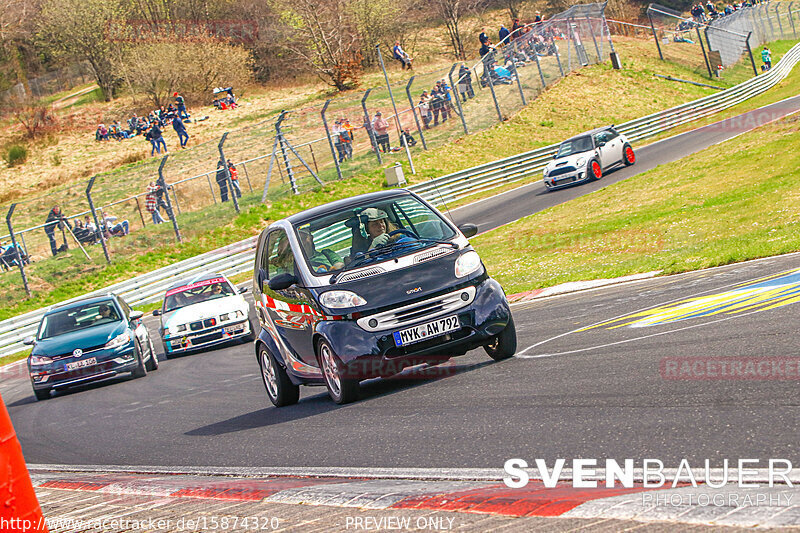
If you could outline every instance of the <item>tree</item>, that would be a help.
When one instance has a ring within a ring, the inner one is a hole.
[[[430,5],[434,12],[441,18],[444,23],[456,58],[461,60],[466,59],[466,54],[463,43],[464,41],[463,29],[461,25],[463,18],[470,13],[474,13],[482,9],[486,0],[431,0]]]
[[[362,57],[361,45],[353,18],[347,10],[347,6],[344,0],[276,0],[275,8],[284,23],[282,39],[283,45],[293,56],[307,65],[324,81],[340,91],[357,86],[360,78]]]
[[[406,10],[401,9],[400,4],[393,0],[349,0],[348,9],[352,15],[362,46],[361,52],[366,65],[373,65],[377,63],[377,55],[375,44],[382,43],[391,47],[396,39],[403,41],[403,30],[407,23],[405,21]]]
[[[249,52],[238,46],[229,45],[210,38],[189,42],[154,42],[128,45],[115,62],[115,66],[132,89],[146,94],[151,102],[157,107],[171,102],[173,91],[179,91],[189,101],[199,102],[208,100],[214,87],[240,86],[250,80],[250,69],[252,60]],[[176,58],[180,64],[176,69]]]
[[[112,98],[120,80],[115,74],[112,65],[112,60],[120,44],[109,38],[106,33],[109,26],[112,22],[123,18],[123,10],[116,0],[91,1],[83,0],[44,0],[38,26],[38,38],[44,48],[55,54],[86,60],[91,64],[97,82],[107,101]]]

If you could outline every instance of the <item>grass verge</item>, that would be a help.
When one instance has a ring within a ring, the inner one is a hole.
[[[795,115],[693,155],[520,220],[472,239],[489,270],[510,294],[571,281],[607,278],[658,270],[667,274],[699,269],[800,250],[800,216],[796,208],[800,191],[800,117]]]

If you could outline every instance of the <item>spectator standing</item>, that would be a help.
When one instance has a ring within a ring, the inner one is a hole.
[[[348,118],[342,118],[342,127],[347,133],[349,137],[349,142],[345,143],[345,147],[347,154],[348,159],[352,159],[353,155],[353,149],[354,135],[355,127],[351,125]]]
[[[160,214],[159,195],[162,191],[160,186],[155,184],[152,180],[146,189],[147,193],[145,203],[146,210],[150,213],[154,224],[158,224],[166,222]]]
[[[64,224],[71,228],[68,220],[63,215],[59,206],[55,205],[48,214],[45,223],[44,230],[49,240],[52,255],[55,256],[60,252],[65,251],[68,249],[66,242],[60,247],[58,247],[55,237],[55,230],[57,226],[63,228]]]
[[[388,122],[382,117],[382,113],[378,111],[373,119],[372,126],[376,136],[376,142],[384,153],[391,151],[388,130]]]
[[[178,114],[183,120],[188,120],[190,116],[187,111],[184,98],[181,94],[180,96],[178,92],[174,92],[173,96],[174,96],[176,103]]]
[[[159,146],[163,146],[164,153],[167,153],[167,147],[160,127],[157,122],[152,124],[151,129],[152,138],[155,142],[157,150]],[[159,152],[160,155],[160,149]]]
[[[501,24],[501,28],[500,28],[498,36],[499,38],[499,43],[503,44],[508,36],[509,36],[510,32],[505,26]]]
[[[227,162],[228,168],[230,175],[231,181],[231,185],[235,194],[237,198],[241,198],[242,194],[239,182],[238,171],[232,161],[233,160],[228,159]]]
[[[464,102],[466,102],[468,98],[474,98],[474,92],[472,87],[471,70],[463,62],[459,70],[459,75],[458,88]]]
[[[175,114],[172,119],[172,125],[178,136],[181,148],[185,148],[188,141],[189,137],[184,124],[179,115]],[[166,152],[166,146],[165,149]]]
[[[425,129],[430,129],[430,123],[433,117],[432,116],[430,105],[430,98],[427,91],[423,91],[420,97],[420,100],[418,105]]]
[[[344,130],[341,124],[341,120],[338,119],[334,121],[333,132],[332,130],[334,145],[337,151],[338,156],[337,159],[340,164],[346,159],[346,153],[341,134]]]
[[[762,51],[762,60],[765,65],[761,68],[766,71],[771,69],[771,51],[766,45]]]
[[[228,190],[226,170],[226,165],[224,161],[220,159],[217,164],[216,177],[216,181],[218,184],[220,191],[220,196],[223,203],[228,201]]]
[[[544,20],[543,19],[540,12],[538,11],[536,11],[534,19],[534,23],[540,23]]]
[[[519,30],[523,27],[518,18],[514,18],[513,20],[511,32],[512,39],[519,37],[521,33],[522,32],[517,30]]]
[[[482,28],[478,38],[481,45],[486,45],[487,47],[490,43],[490,42],[489,38],[485,31],[485,28]]]

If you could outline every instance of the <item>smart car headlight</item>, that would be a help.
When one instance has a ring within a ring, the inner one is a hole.
[[[463,277],[473,272],[479,268],[481,264],[480,258],[477,252],[473,251],[468,251],[460,256],[455,263],[455,276],[459,278]]]
[[[30,366],[41,366],[46,365],[52,363],[52,359],[50,357],[40,356],[30,356]]]
[[[586,163],[586,159],[585,157],[581,157],[576,160],[576,166],[579,167],[585,164]]]
[[[106,343],[105,348],[108,349],[112,349],[120,347],[126,345],[131,341],[130,333],[126,332],[120,335],[119,335]]]
[[[365,305],[367,301],[355,293],[350,291],[334,290],[323,293],[320,298],[320,303],[324,306],[333,309],[355,307]]]

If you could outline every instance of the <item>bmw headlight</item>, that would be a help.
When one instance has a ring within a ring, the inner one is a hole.
[[[220,322],[228,321],[230,318],[229,313],[225,313],[225,314],[220,315]]]
[[[177,326],[176,331],[179,332],[186,331],[187,328],[185,324],[181,324]]]
[[[333,309],[355,307],[364,305],[368,302],[363,298],[353,292],[349,291],[334,290],[323,293],[320,298],[320,301],[323,306]]]
[[[481,264],[480,258],[477,252],[473,251],[468,251],[460,256],[455,263],[455,276],[459,278],[463,277],[473,272],[479,268]]]
[[[576,162],[576,166],[579,167],[585,164],[586,162],[586,158],[584,157],[579,157]]]
[[[130,333],[126,332],[120,335],[107,342],[104,348],[107,349],[112,349],[120,347],[126,345],[131,341]]]
[[[30,356],[30,366],[41,366],[46,365],[52,363],[52,359],[48,357],[42,356]]]

